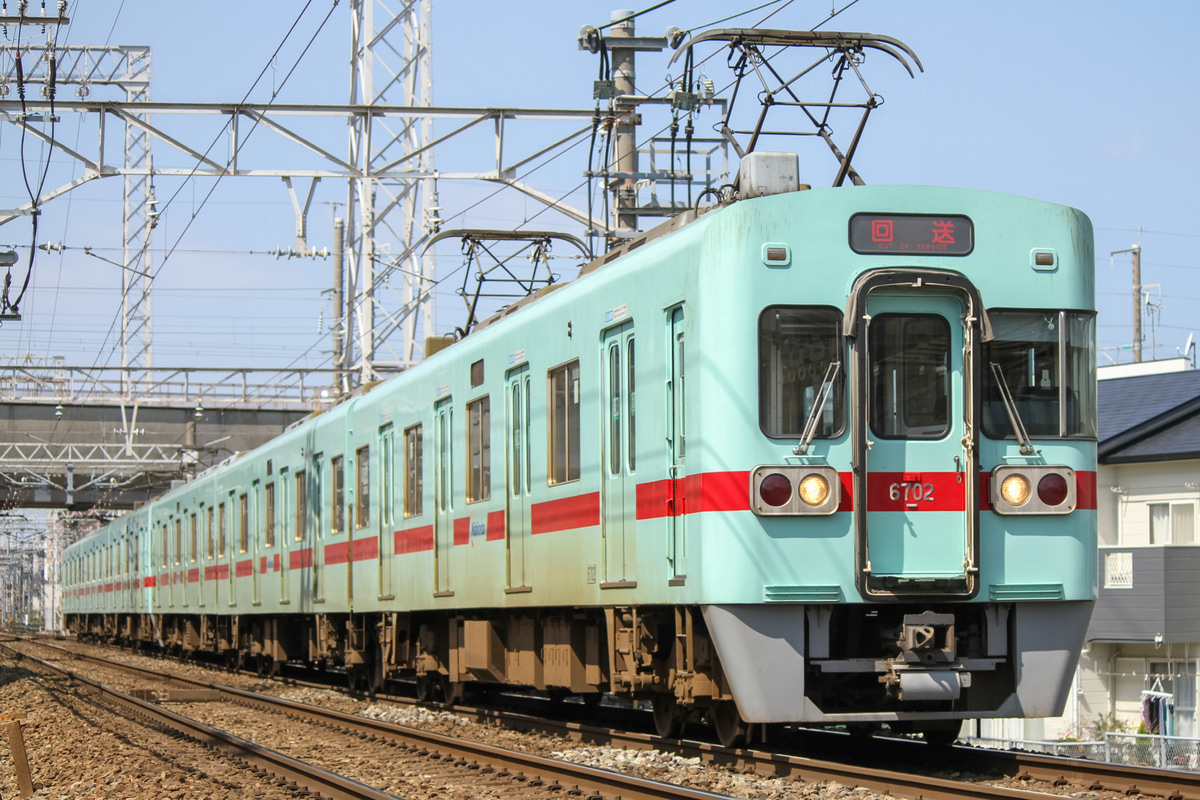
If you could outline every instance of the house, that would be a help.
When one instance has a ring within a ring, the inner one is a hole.
[[[1185,357],[1168,360],[1101,368],[1098,395],[1099,415],[1097,501],[1099,543],[1098,598],[1070,700],[1060,719],[983,722],[978,729],[984,737],[1040,740],[1089,737],[1097,726],[1135,731],[1142,719],[1143,702],[1161,698],[1174,708],[1159,732],[1177,736],[1200,737],[1196,716],[1197,664],[1200,659],[1200,536],[1197,532],[1200,497],[1200,374]]]

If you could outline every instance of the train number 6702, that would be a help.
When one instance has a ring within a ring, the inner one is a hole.
[[[898,501],[902,499],[906,502],[930,502],[934,500],[934,485],[930,483],[924,483],[908,481],[892,483],[889,488],[889,496],[892,501]]]

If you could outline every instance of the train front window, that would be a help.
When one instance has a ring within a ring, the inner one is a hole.
[[[941,439],[950,432],[951,382],[951,334],[949,322],[941,316],[928,314],[902,314],[888,313],[876,315],[870,322],[868,347],[870,352],[871,376],[870,424],[877,437],[896,439]]]
[[[759,426],[766,435],[775,438],[798,438],[803,434],[806,421],[817,400],[830,363],[842,361],[841,314],[837,309],[822,307],[775,306],[764,309],[759,320]],[[842,432],[844,416],[844,368],[835,379],[833,392],[817,420],[816,438],[834,438]]]
[[[1013,399],[1016,412],[1030,437],[1072,437],[1095,438],[1097,434],[1096,386],[1095,315],[1090,312],[990,310],[989,315],[995,339],[984,344],[982,424],[984,434],[997,440],[1014,436],[992,364],[998,365]]]

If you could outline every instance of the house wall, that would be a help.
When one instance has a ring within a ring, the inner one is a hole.
[[[1105,550],[1100,555],[1101,596],[1064,713],[1059,717],[1037,720],[1000,720],[980,722],[978,729],[983,737],[1050,741],[1068,738],[1090,739],[1106,722],[1133,732],[1141,721],[1142,692],[1159,686],[1176,694],[1175,736],[1199,736],[1200,731],[1194,706],[1200,687],[1196,675],[1200,668],[1200,533],[1200,460],[1099,466],[1097,478],[1098,535],[1101,548],[1131,548],[1135,567],[1133,585],[1127,589],[1105,590]],[[1150,507],[1151,503],[1187,503],[1193,505],[1193,531],[1173,538],[1173,546],[1150,545]],[[1116,603],[1106,602],[1105,592],[1119,592]],[[1161,645],[1154,642],[1156,632],[1165,635]],[[1141,641],[1106,641],[1102,639],[1131,638]],[[1180,538],[1196,544],[1180,545]]]
[[[1193,506],[1193,529],[1173,537],[1173,543],[1194,543],[1200,540],[1195,535],[1196,506],[1200,501],[1200,460],[1185,460],[1117,465],[1101,465],[1098,470],[1097,479],[1099,541],[1101,545],[1151,545],[1149,503],[1187,503]]]

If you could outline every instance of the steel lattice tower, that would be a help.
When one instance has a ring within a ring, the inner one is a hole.
[[[371,106],[432,106],[430,0],[409,0],[398,5],[377,0],[352,0],[352,64],[350,104],[366,108],[350,117],[349,161],[360,173],[348,181],[347,270],[347,313],[344,317],[347,371],[363,383],[376,379],[378,367],[402,370],[418,359],[424,338],[434,332],[435,312],[432,296],[434,272],[432,255],[420,254],[436,223],[436,189],[431,148],[433,124],[429,117],[413,117],[398,121],[374,118]],[[385,235],[397,243],[398,252],[387,252],[378,245]],[[376,178],[380,171],[395,173],[399,167],[404,177]],[[386,340],[389,353],[381,357],[380,350]],[[383,302],[389,293],[398,304]],[[391,283],[394,276],[400,284],[399,290]]]

